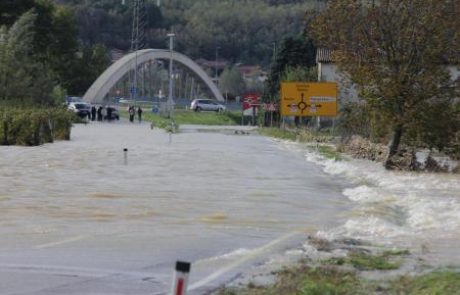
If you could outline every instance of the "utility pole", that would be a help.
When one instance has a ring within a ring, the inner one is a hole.
[[[172,112],[174,107],[173,92],[173,44],[175,35],[174,33],[170,33],[166,35],[169,39],[170,60],[169,63],[169,91],[167,103],[167,107],[168,117],[171,118],[172,116]]]
[[[135,57],[134,80],[130,75],[130,88],[131,98],[136,101],[138,93],[138,63],[137,56],[138,50],[145,48],[145,29],[146,21],[145,4],[145,0],[133,0],[133,21],[132,25],[131,46],[131,52],[135,52]]]
[[[221,48],[218,46],[216,46],[215,53],[215,82],[217,87],[219,83],[218,82],[218,50]]]

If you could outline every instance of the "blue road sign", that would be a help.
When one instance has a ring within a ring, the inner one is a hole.
[[[136,94],[138,89],[136,87],[132,86],[131,88],[130,86],[130,93],[132,94]]]

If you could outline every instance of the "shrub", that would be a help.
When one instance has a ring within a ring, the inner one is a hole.
[[[35,146],[55,141],[55,139],[70,140],[70,132],[73,122],[75,122],[75,115],[69,112],[63,107],[55,107],[49,108],[42,106],[17,106],[15,105],[0,105],[0,116],[1,120],[0,129],[0,144],[5,145],[14,145]]]

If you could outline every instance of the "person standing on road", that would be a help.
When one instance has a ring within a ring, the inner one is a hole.
[[[109,105],[107,108],[107,120],[110,122],[112,119],[112,109]]]
[[[98,121],[102,121],[103,120],[102,113],[102,106],[99,106],[98,110],[97,108],[97,119]]]
[[[130,106],[129,109],[129,118],[130,122],[133,122],[134,121],[135,111],[134,106]]]
[[[141,107],[139,106],[137,111],[139,123],[140,122],[142,121],[142,115],[143,111]]]
[[[91,121],[95,121],[96,119],[96,113],[97,111],[95,106],[93,105],[91,109]]]
[[[103,121],[107,119],[107,113],[106,106],[103,106],[101,111],[102,115],[102,119]]]

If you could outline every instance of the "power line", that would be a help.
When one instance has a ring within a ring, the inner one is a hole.
[[[145,39],[146,15],[145,0],[133,0],[132,32],[131,37],[131,45],[130,52],[136,52],[136,55],[134,71],[134,75],[130,75],[130,91],[132,99],[136,100],[136,97],[138,93],[138,72],[139,70],[137,58],[137,51],[145,48],[146,44]],[[143,76],[144,71],[142,71],[142,81],[144,81]]]

